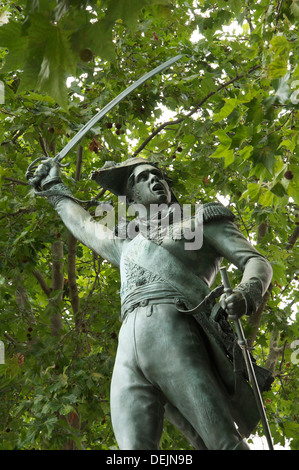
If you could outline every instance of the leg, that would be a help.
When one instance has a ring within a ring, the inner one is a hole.
[[[178,313],[171,305],[156,306],[151,317],[143,318],[139,317],[140,321],[136,323],[137,350],[139,351],[139,362],[146,377],[150,378],[157,388],[161,389],[166,398],[181,414],[187,420],[202,439],[206,447],[210,450],[227,450],[232,449],[239,443],[241,439],[232,419],[225,396],[225,392],[218,378],[197,325],[193,319]]]
[[[185,437],[192,446],[197,450],[208,450],[203,441],[199,435],[191,425],[182,415],[177,409],[168,402],[165,406],[165,418],[175,426]]]
[[[119,380],[115,378],[120,371],[115,370],[111,390],[111,409],[112,423],[116,439],[118,443],[120,450],[158,450],[163,427],[163,419],[164,407],[151,384],[142,383],[138,378],[138,383],[134,381],[119,390],[117,385]],[[120,375],[124,378],[123,370]]]
[[[164,405],[165,402],[160,391],[155,388],[144,376],[138,365],[134,342],[134,335],[132,331],[134,324],[134,316],[132,315],[122,327],[119,339],[119,344],[111,385],[111,411],[112,423],[116,439],[121,450],[156,450],[158,449],[163,427]]]

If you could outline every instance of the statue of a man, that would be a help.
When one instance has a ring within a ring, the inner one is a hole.
[[[120,269],[121,283],[122,324],[119,335],[119,341],[111,385],[111,414],[114,433],[121,450],[158,450],[165,416],[181,430],[196,449],[221,450],[250,450],[242,436],[249,436],[258,420],[251,389],[244,377],[234,370],[228,352],[221,346],[221,326],[216,317],[210,319],[211,311],[202,313],[197,320],[191,315],[184,314],[178,306],[192,309],[206,297],[224,258],[239,268],[243,274],[241,282],[223,301],[222,306],[231,319],[256,311],[271,280],[272,270],[268,261],[252,247],[235,225],[231,211],[219,203],[206,203],[202,209],[202,242],[199,247],[186,249],[184,237],[165,236],[155,237],[146,236],[150,230],[151,205],[165,204],[169,207],[177,201],[164,175],[157,165],[142,158],[131,158],[120,164],[108,165],[93,174],[93,178],[104,188],[117,195],[125,196],[132,203],[141,205],[146,210],[136,218],[136,237],[120,236],[95,220],[80,206],[61,180],[59,168],[51,158],[42,163],[34,173],[40,182],[40,187],[55,208],[65,225],[79,241]],[[196,230],[196,217],[191,217],[191,225]],[[172,234],[178,221],[173,221]]]

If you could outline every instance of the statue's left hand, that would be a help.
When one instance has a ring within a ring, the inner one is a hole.
[[[223,309],[227,312],[228,318],[232,320],[236,320],[241,317],[247,313],[247,304],[245,296],[240,292],[236,291],[229,294],[223,294],[220,299],[220,304]]]

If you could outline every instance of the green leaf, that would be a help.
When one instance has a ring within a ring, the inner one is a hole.
[[[21,92],[34,89],[50,96],[66,110],[68,106],[67,101],[67,93],[66,80],[68,76],[76,75],[76,61],[70,47],[69,40],[69,33],[61,29],[59,25],[55,25],[39,14],[34,14],[31,18],[31,24],[28,33],[28,52],[23,71],[22,78],[19,90]]]
[[[39,94],[34,92],[30,92],[26,95],[26,99],[30,99],[47,103],[51,105],[55,105],[55,101],[52,97],[45,95]]]
[[[290,88],[288,82],[290,75],[288,71],[282,78],[281,78],[277,80],[277,83],[274,82],[273,85],[276,91],[275,93],[275,97],[277,97],[279,102],[283,104],[287,102],[289,100],[290,94]]]
[[[271,282],[276,281],[281,287],[281,285],[285,285],[286,281],[285,272],[285,267],[283,263],[279,261],[272,261],[271,264],[273,271],[273,281]]]
[[[249,145],[248,145],[239,151],[239,155],[240,155],[242,159],[247,160],[251,155],[253,151],[253,146]]]
[[[291,7],[291,12],[292,12],[294,16],[298,18],[299,16],[299,7],[298,0],[292,0],[292,3],[290,9]]]
[[[263,206],[267,207],[272,205],[274,196],[273,192],[269,191],[271,190],[265,190],[267,191],[263,191],[261,195],[259,197],[259,203]]]
[[[271,40],[270,45],[270,50],[274,55],[278,55],[281,56],[286,55],[290,48],[289,42],[288,42],[287,38],[283,35],[277,35]]]
[[[282,77],[287,73],[287,62],[284,56],[278,56],[271,62],[268,68],[270,78],[275,79]]]
[[[214,75],[206,72],[203,78],[200,83],[200,89],[203,94],[206,95],[212,92],[216,91],[217,88],[214,81],[215,80]],[[197,78],[198,78],[198,76],[194,76]]]
[[[92,50],[94,54],[100,57],[109,61],[113,61],[115,58],[115,47],[112,41],[112,31],[107,31],[105,27],[104,21],[99,21],[88,25],[76,33],[73,38],[73,41],[77,41],[79,34],[79,39],[81,42],[81,47],[88,47]]]
[[[278,182],[271,188],[271,192],[277,196],[282,197],[286,196],[287,194],[287,193],[283,185],[279,182]]]
[[[255,149],[254,150],[252,154],[252,158],[255,164],[262,163],[262,164],[271,174],[274,165],[275,163],[275,153],[273,147],[270,145],[265,145],[264,147]]]
[[[211,153],[210,158],[224,158],[226,152],[228,151],[228,147],[226,145],[220,144],[217,147],[216,151],[212,154]]]
[[[256,183],[248,183],[246,191],[243,193],[243,197],[245,198],[249,197],[250,199],[254,199],[260,194],[261,190],[260,186]]]
[[[1,70],[1,73],[15,71],[22,68],[25,59],[27,55],[28,45],[28,38],[22,34],[22,25],[13,21],[8,22],[10,23],[0,26],[0,47],[6,47],[9,51],[5,58],[5,63]]]
[[[171,10],[171,3],[167,0],[145,0],[142,2],[139,0],[128,0],[124,1],[110,1],[105,17],[105,31],[111,31],[116,21],[120,19],[133,31],[137,28],[138,23],[137,22],[140,13],[140,9],[146,7],[144,6],[150,7],[154,10],[155,14],[164,16],[169,14]]]
[[[228,149],[224,154],[224,167],[227,168],[230,164],[234,162],[234,150],[232,149]]]
[[[57,423],[58,419],[55,415],[54,417],[50,417],[45,421],[45,425],[47,430],[47,434],[50,435],[51,435],[54,429],[55,424]]]
[[[227,132],[223,129],[219,129],[213,134],[216,136],[217,136],[221,144],[229,148],[231,146],[232,140],[227,134]]]
[[[215,123],[219,122],[229,116],[235,108],[238,102],[238,99],[236,98],[226,98],[225,100],[225,104],[222,108],[219,113],[218,113],[213,116],[213,120]]]
[[[275,37],[271,40],[270,47],[270,52],[273,58],[270,63],[268,69],[270,79],[275,79],[280,78],[286,75],[287,71],[288,62],[290,46],[288,41],[284,35],[280,35]]]

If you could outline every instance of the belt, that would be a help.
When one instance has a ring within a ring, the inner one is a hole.
[[[184,302],[182,299],[178,298],[157,298],[153,299],[145,299],[139,302],[130,305],[126,308],[124,308],[122,317],[122,321],[126,318],[129,313],[133,312],[136,308],[141,307],[145,307],[149,305],[150,305],[173,304],[179,307],[180,307],[184,306]]]

